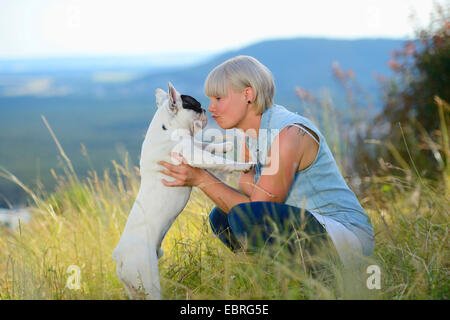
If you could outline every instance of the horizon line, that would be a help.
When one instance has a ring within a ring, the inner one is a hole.
[[[369,37],[329,37],[307,36],[303,36],[299,37],[279,37],[253,41],[241,46],[212,50],[188,51],[179,51],[173,50],[169,51],[149,52],[117,52],[109,54],[110,53],[82,53],[54,54],[20,55],[11,56],[13,55],[0,56],[0,61],[29,60],[63,59],[83,58],[87,59],[106,58],[123,58],[132,57],[136,58],[157,57],[165,55],[182,56],[188,57],[201,56],[207,57],[210,56],[243,49],[243,48],[266,42],[301,39],[316,40],[345,41],[381,40],[404,41],[413,41],[419,39],[415,37],[411,38],[407,36],[403,37],[389,37],[383,36]]]

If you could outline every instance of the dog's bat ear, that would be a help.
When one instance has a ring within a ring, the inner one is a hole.
[[[178,109],[177,100],[178,100],[177,98],[179,95],[173,85],[169,82],[168,84],[169,90],[168,94],[169,98],[169,108],[172,112],[176,113]]]
[[[159,88],[157,88],[155,92],[156,102],[157,106],[160,107],[162,106],[165,100],[167,100],[167,93],[163,90]]]

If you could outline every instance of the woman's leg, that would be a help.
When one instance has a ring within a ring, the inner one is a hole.
[[[266,245],[274,242],[273,232],[278,232],[278,235],[283,235],[291,238],[289,247],[292,251],[295,246],[294,240],[298,240],[307,250],[311,248],[313,244],[317,244],[324,240],[329,241],[328,237],[324,228],[309,212],[305,210],[302,215],[301,209],[283,204],[268,202],[252,202],[237,205],[227,214],[219,208],[215,207],[210,214],[209,218],[211,227],[213,231],[226,246],[235,251],[244,247],[253,251]]]
[[[241,248],[239,242],[234,235],[231,230],[229,225],[228,220],[227,214],[218,207],[215,207],[211,212],[209,216],[210,225],[213,231],[223,243],[233,251],[235,251]]]
[[[314,246],[322,246],[324,241],[329,241],[327,234],[325,229],[309,211],[303,211],[299,208],[283,204],[271,202],[250,202],[237,205],[232,208],[228,214],[228,225],[232,233],[244,247],[251,251],[257,250],[265,246],[273,244],[277,236],[282,237],[281,241],[286,241],[287,246],[291,252],[300,244],[305,250],[313,250]]]

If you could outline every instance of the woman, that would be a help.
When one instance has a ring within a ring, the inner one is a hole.
[[[210,222],[213,232],[217,234],[224,244],[234,250],[240,249],[244,245],[253,248],[258,248],[272,240],[271,235],[275,223],[277,229],[291,234],[297,225],[302,225],[306,234],[313,239],[323,239],[324,235],[331,238],[341,258],[345,261],[359,254],[370,255],[373,250],[373,231],[369,218],[344,180],[322,134],[310,120],[289,111],[281,106],[273,104],[275,86],[271,72],[255,58],[247,56],[238,56],[223,63],[211,71],[205,82],[205,93],[211,99],[209,110],[219,126],[224,129],[239,128],[246,133],[245,151],[247,161],[251,153],[256,154],[257,163],[252,171],[240,174],[238,190],[226,185],[208,171],[190,166],[184,163],[177,166],[166,162],[159,163],[167,169],[160,172],[176,179],[172,182],[163,179],[164,185],[172,187],[183,186],[197,186],[218,206],[210,213]]]

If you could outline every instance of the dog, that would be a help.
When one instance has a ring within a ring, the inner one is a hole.
[[[216,155],[230,151],[234,148],[232,142],[216,143],[206,143],[194,140],[194,135],[206,126],[207,122],[206,110],[202,109],[200,103],[191,96],[179,94],[169,81],[167,94],[164,90],[157,88],[155,95],[158,108],[149,126],[141,149],[140,168],[141,182],[139,190],[119,242],[113,252],[112,256],[116,264],[116,269],[118,277],[123,284],[130,298],[161,299],[158,263],[158,259],[162,256],[161,243],[172,224],[185,207],[189,199],[192,187],[188,186],[178,187],[166,187],[160,180],[169,178],[158,171],[163,168],[156,163],[163,160],[178,165],[180,161],[170,156],[172,152],[179,152],[188,164],[199,168],[232,171],[249,171],[254,163],[235,162]]]

